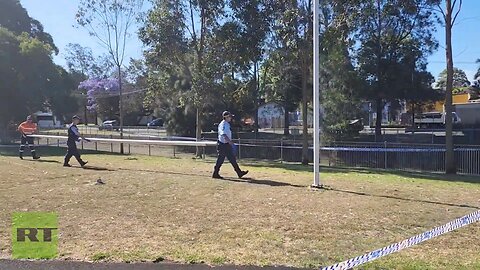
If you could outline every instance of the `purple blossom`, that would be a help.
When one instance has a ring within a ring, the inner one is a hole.
[[[111,96],[117,96],[119,93],[119,87],[118,80],[113,78],[103,79],[93,78],[95,79],[89,79],[84,81],[79,84],[78,89],[86,91],[87,95],[87,109],[91,111],[96,110],[98,106],[97,103],[97,98],[103,98]]]

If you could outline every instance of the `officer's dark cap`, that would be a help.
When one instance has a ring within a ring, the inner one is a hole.
[[[234,117],[235,116],[228,111],[224,111],[222,114],[223,118],[227,117],[228,116]]]

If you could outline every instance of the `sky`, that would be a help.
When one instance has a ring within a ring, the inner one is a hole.
[[[51,34],[57,47],[59,47],[60,53],[54,57],[54,61],[58,64],[65,66],[64,51],[68,43],[77,43],[83,46],[90,47],[97,56],[107,51],[99,44],[95,38],[90,36],[86,30],[76,25],[75,16],[79,1],[77,0],[20,0],[21,4],[25,7],[30,16],[36,19],[42,23],[45,31]],[[476,59],[480,59],[480,37],[479,33],[480,17],[480,0],[464,0],[462,9],[453,30],[453,45],[454,65],[466,72],[468,79],[472,81],[475,73],[480,66],[480,64],[475,63]],[[435,36],[440,45],[439,49],[432,55],[428,57],[428,70],[436,77],[446,67],[445,58],[445,37],[444,30],[439,26]],[[143,49],[142,44],[135,32],[127,44],[126,59],[133,58],[141,58]]]

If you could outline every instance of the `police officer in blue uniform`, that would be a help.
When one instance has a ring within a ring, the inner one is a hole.
[[[70,160],[73,155],[82,167],[83,167],[89,162],[81,160],[81,156],[77,148],[76,142],[80,141],[81,139],[85,141],[89,141],[89,140],[85,138],[79,133],[77,125],[78,125],[80,121],[80,117],[76,115],[72,117],[72,122],[68,129],[68,134],[67,147],[68,147],[64,162],[64,167],[72,167],[69,163]]]
[[[233,152],[233,148],[234,144],[231,139],[232,139],[232,133],[230,125],[233,115],[227,111],[222,112],[223,120],[219,125],[218,130],[217,153],[218,155],[212,178],[219,179],[223,179],[219,173],[221,167],[226,157],[232,165],[239,178],[241,178],[246,175],[249,171],[242,171],[237,163],[236,158]]]

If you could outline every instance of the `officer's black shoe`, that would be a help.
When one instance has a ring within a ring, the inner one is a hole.
[[[85,161],[80,164],[82,168],[86,166],[85,165],[89,162],[87,161]]]
[[[20,152],[19,154],[19,158],[23,160],[23,153]]]
[[[63,167],[71,167],[71,165],[69,164],[64,164]]]
[[[246,171],[241,171],[238,173],[238,177],[241,178],[247,174],[248,174],[249,171],[248,170]]]
[[[32,155],[34,156],[32,157],[35,161],[36,160],[40,159],[40,157],[36,155]]]
[[[214,173],[212,176],[212,178],[217,179],[225,179],[217,173]]]

